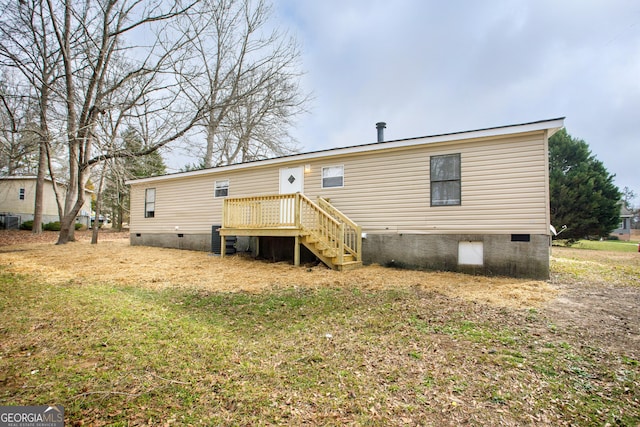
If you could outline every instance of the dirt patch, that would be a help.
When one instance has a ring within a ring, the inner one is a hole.
[[[551,320],[559,326],[572,329],[584,344],[593,343],[617,352],[621,352],[635,359],[640,359],[640,254],[563,248],[554,248],[552,260],[552,283],[559,292],[557,298],[549,300],[545,308]]]
[[[551,301],[546,308],[550,317],[556,324],[565,328],[572,328],[582,343],[597,342],[603,347],[613,351],[625,353],[636,360],[640,358],[640,296],[638,288],[614,286],[586,289],[578,284],[562,284],[560,287],[561,293],[559,297]]]

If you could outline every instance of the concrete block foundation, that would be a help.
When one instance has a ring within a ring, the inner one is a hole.
[[[549,237],[545,235],[429,235],[403,234],[368,234],[363,241],[363,263],[368,264],[376,263],[381,265],[401,268],[451,271],[492,276],[506,276],[547,280],[549,276]],[[481,265],[465,265],[459,263],[460,242],[481,242],[482,252]]]
[[[204,251],[208,252],[211,251],[211,233],[195,234],[154,233],[144,234],[146,233],[130,233],[130,244],[133,246],[143,246],[160,247],[182,249],[189,250]]]
[[[363,264],[377,263],[384,266],[410,269],[451,271],[492,276],[505,276],[545,280],[549,278],[549,237],[545,235],[511,234],[503,235],[465,235],[379,234],[367,233],[367,237],[363,239]],[[158,234],[130,233],[131,246],[139,245],[205,251],[211,251],[211,234],[176,234],[170,233]],[[259,256],[274,261],[286,261],[293,262],[293,238],[279,237],[260,237],[259,242]],[[475,259],[479,259],[472,265],[460,264],[461,243],[474,242],[473,248],[481,248],[481,252]],[[239,250],[255,252],[258,239],[250,238],[241,244],[247,248]],[[302,246],[301,251],[301,262],[313,262],[315,258],[312,253]]]

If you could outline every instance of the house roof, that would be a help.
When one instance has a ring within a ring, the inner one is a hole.
[[[400,148],[454,141],[462,139],[473,139],[502,136],[521,133],[549,130],[549,136],[561,129],[564,125],[564,117],[552,119],[495,127],[426,136],[403,139],[327,149],[272,158],[192,171],[175,173],[126,181],[126,184],[136,184],[163,180],[205,175],[215,173],[232,171],[259,166],[264,166],[295,161],[307,161],[324,157],[369,152],[394,148]]]
[[[1,175],[0,180],[18,180],[29,181],[33,181],[37,180],[37,176],[27,175],[13,175],[11,176],[2,176]],[[48,182],[52,182],[52,179],[49,177],[45,177],[44,180]],[[66,183],[60,182],[59,180],[56,182],[60,185],[65,185],[66,187]]]
[[[37,176],[27,175],[15,175],[13,176],[0,176],[0,181],[3,180],[21,180],[25,181],[26,180],[33,181],[37,180]],[[56,180],[56,183],[65,187],[67,187],[67,183],[63,182],[59,180]],[[47,182],[53,182],[53,181],[50,177],[46,177],[43,179]],[[89,189],[85,188],[85,192],[88,193],[94,193],[94,191]]]
[[[621,203],[620,216],[621,217],[633,217],[634,215],[633,211],[632,211],[626,207],[624,203]]]
[[[16,175],[18,176],[2,176],[1,175],[0,180],[33,180],[38,178],[35,176],[26,175],[24,176]],[[50,178],[45,178],[45,179],[50,181]]]

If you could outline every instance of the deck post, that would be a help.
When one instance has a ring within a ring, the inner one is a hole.
[[[362,230],[361,226],[357,226],[356,229],[356,234],[357,232],[356,239],[356,261],[362,261]]]
[[[301,228],[301,200],[300,193],[296,193],[295,196],[294,215],[294,219],[295,227],[299,229]]]
[[[220,258],[224,258],[226,251],[226,236],[221,233],[220,234],[221,245]],[[225,212],[227,205],[227,201],[223,199],[223,204],[221,214],[221,228],[225,228],[225,219],[226,217]]]
[[[300,236],[296,235],[294,239],[295,244],[294,249],[294,266],[299,266],[300,264]]]
[[[338,264],[343,266],[344,262],[344,258],[345,246],[344,242],[345,234],[344,232],[345,228],[344,223],[341,222],[339,225],[338,248]]]

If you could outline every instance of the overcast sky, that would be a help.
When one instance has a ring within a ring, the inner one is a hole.
[[[374,142],[376,138],[375,122],[386,121],[385,139],[390,140],[514,124],[566,116],[565,125],[571,135],[585,140],[593,152],[616,177],[616,183],[621,189],[626,185],[640,195],[640,2],[636,0],[482,0],[274,0],[275,24],[296,37],[301,45],[304,89],[314,94],[310,113],[300,118],[293,132],[303,152]]]

